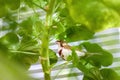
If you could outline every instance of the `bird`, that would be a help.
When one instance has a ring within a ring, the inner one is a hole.
[[[72,56],[72,53],[71,46],[66,43],[66,42],[61,40],[57,40],[56,42],[58,45],[58,53],[61,58],[65,60],[67,60],[69,56]],[[85,53],[79,50],[75,50],[75,51],[78,57],[79,56],[80,57],[85,56]]]

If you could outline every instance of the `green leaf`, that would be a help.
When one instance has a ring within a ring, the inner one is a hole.
[[[97,67],[101,67],[101,64],[103,66],[107,66],[111,65],[113,61],[113,57],[112,54],[101,48],[98,44],[94,43],[85,42],[81,44],[88,52],[88,55],[86,56],[86,60],[92,64],[93,65]]]
[[[86,27],[90,30],[94,31],[94,32],[104,29],[113,27],[118,26],[120,26],[120,18],[119,13],[118,13],[113,9],[112,9],[109,7],[105,5],[104,4],[102,0],[66,0],[67,7],[69,11],[69,13],[72,18],[75,22],[80,23],[86,25]]]
[[[6,16],[1,20],[3,20],[3,24],[1,30],[2,31],[15,32],[16,32],[16,31],[18,28],[18,22],[15,21],[15,18],[11,17],[12,14],[10,14]]]
[[[19,8],[20,6],[20,0],[5,0],[5,2],[8,8],[12,9],[10,10],[15,10]]]
[[[37,0],[24,0],[24,1],[30,8],[37,7],[42,8],[42,9],[47,5],[48,1],[46,0],[39,0],[41,1]]]
[[[72,54],[71,58],[72,60],[72,64],[85,74],[89,73],[88,72],[88,69],[87,68],[84,64],[84,62],[82,58],[78,58],[80,57],[76,55],[78,54],[75,53],[75,47],[73,47],[72,50]]]
[[[4,57],[0,55],[0,61],[1,59],[0,64],[0,73],[1,71],[0,78],[2,80],[34,80],[29,78],[31,77],[28,77],[28,76],[25,71],[26,70],[24,70],[18,65],[12,62],[5,57]]]
[[[32,0],[24,0],[27,5],[32,8],[33,7]]]
[[[6,7],[5,6],[5,2],[1,0],[0,3],[0,18],[6,16],[8,12]]]
[[[7,47],[2,43],[0,41],[0,55],[7,57],[8,57],[9,52]]]
[[[77,67],[81,72],[82,70],[83,74],[88,74],[89,72],[89,71],[84,64],[81,63],[83,62],[78,61],[80,62],[76,61],[79,63],[75,63],[77,64],[73,66]]]
[[[52,36],[55,35],[55,36],[63,32],[64,30],[64,29],[63,25],[59,22],[59,23],[54,21],[54,25],[52,26],[51,27],[49,31]]]
[[[72,52],[72,64],[73,62],[74,66],[77,66],[79,62],[79,59],[76,53],[75,54],[75,49],[73,47]]]
[[[120,10],[119,6],[120,8],[120,1],[118,0],[102,0],[103,3],[107,6],[114,9],[115,10],[120,14],[119,8]]]
[[[7,10],[4,6],[0,6],[1,7],[0,10],[1,14],[0,12],[0,18],[6,16],[7,14]]]
[[[28,18],[20,23],[20,27],[19,32],[20,34],[31,35],[33,32],[32,28],[33,30],[33,22],[30,16],[29,18]]]
[[[17,34],[14,33],[14,32],[10,32],[8,33],[4,36],[1,38],[2,43],[9,46],[10,45],[15,45],[19,43],[19,39],[17,35]]]
[[[88,70],[90,71],[86,74],[84,74],[83,80],[102,80],[101,73],[100,75],[100,70],[97,68],[92,68]]]
[[[95,33],[91,31],[86,28],[82,25],[80,26],[72,26],[67,29],[66,30],[65,32],[60,34],[59,36],[64,38],[66,41],[70,42],[82,40],[86,40],[92,38],[94,34]],[[62,36],[62,34],[63,34],[63,35]]]
[[[62,9],[60,9],[60,16],[63,17],[68,17],[69,15],[68,16],[69,12],[68,9],[66,7]]]
[[[87,51],[92,53],[101,52],[103,50],[101,46],[100,46],[96,43],[84,42],[79,45],[82,46],[87,50]]]
[[[11,58],[11,60],[12,60],[22,67],[23,68],[27,70],[27,68],[28,70],[30,66],[34,63],[38,61],[39,57],[38,55],[33,55],[22,53],[18,52],[20,53],[12,53],[10,54]],[[23,50],[23,52],[24,52],[24,51]],[[29,52],[28,51],[28,53],[29,53]]]
[[[65,40],[66,36],[66,34],[67,33],[63,32],[59,34],[58,33],[57,39],[60,40]]]
[[[50,49],[49,50],[49,58],[51,67],[55,64],[57,63],[58,59],[58,58],[55,52]]]
[[[112,69],[104,68],[105,69],[101,69],[100,71],[103,78],[103,80],[120,80],[120,76]]]
[[[93,37],[94,33],[83,26],[73,26],[71,27],[66,30],[66,33],[67,39],[65,40],[70,41],[74,41],[85,40],[89,39]]]
[[[25,51],[36,51],[34,52],[39,51],[38,48],[39,50],[38,42],[33,38],[30,37],[32,36],[24,36],[26,35],[22,36],[21,42],[20,43],[18,49],[18,50],[22,51],[20,50]]]
[[[83,80],[95,80],[93,78],[89,77],[84,75]]]

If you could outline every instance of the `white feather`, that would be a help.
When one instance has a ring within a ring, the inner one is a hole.
[[[63,56],[64,54],[64,58],[66,61],[68,57],[71,56],[72,56],[72,51],[68,49],[64,49],[63,47],[62,52]]]
[[[72,50],[64,48],[65,47],[61,47],[60,43],[58,41],[58,53],[61,49],[63,51],[61,52],[63,56],[62,56],[66,61],[68,57],[71,56],[72,56]],[[85,53],[78,50],[75,50],[75,51],[78,57],[79,56],[80,57],[85,56]],[[64,43],[62,45],[64,46],[68,44]]]
[[[78,56],[80,57],[85,56],[85,53],[77,50],[75,51],[77,55]]]
[[[64,59],[67,60],[68,57],[71,56],[72,56],[72,51],[69,49],[62,49],[62,54],[64,55]],[[78,56],[80,57],[85,56],[85,53],[77,50],[75,51],[77,55]]]

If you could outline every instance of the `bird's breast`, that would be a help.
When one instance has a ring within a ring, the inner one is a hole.
[[[66,60],[68,60],[66,59],[70,56],[72,56],[72,51],[68,49],[62,48],[63,49],[59,51],[61,51],[61,57]]]
[[[61,57],[65,60],[68,60],[66,59],[70,56],[72,56],[72,50],[71,49],[67,49],[67,48],[62,47],[58,49],[58,52],[60,56]],[[78,50],[75,50],[75,51],[78,57],[79,56],[80,57],[85,56],[85,53]]]

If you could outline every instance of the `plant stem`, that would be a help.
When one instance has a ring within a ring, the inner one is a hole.
[[[39,54],[34,52],[30,52],[24,51],[11,51],[9,52],[16,53],[20,53],[24,54],[35,55],[39,56]]]
[[[55,3],[55,0],[50,0],[50,1],[48,5],[48,10],[46,11],[46,15],[45,26],[42,27],[44,27],[44,31],[42,41],[41,39],[42,43],[40,53],[42,58],[41,59],[42,68],[44,73],[44,80],[51,80],[50,74],[51,70],[50,67],[49,54],[49,31],[50,27],[52,24],[52,19],[53,11]]]
[[[49,54],[48,49],[49,51],[48,47],[49,41],[48,37],[47,32],[43,33],[45,34],[42,40],[42,43],[41,47],[42,47],[40,52],[41,54],[41,58],[42,56],[41,60],[42,68],[43,68],[44,76],[45,80],[50,80],[50,65],[49,58]]]

